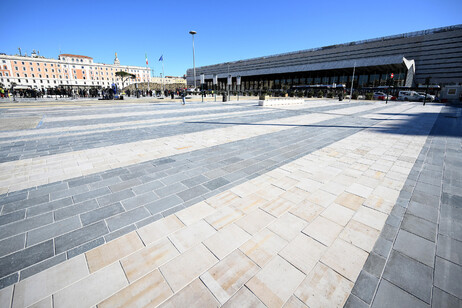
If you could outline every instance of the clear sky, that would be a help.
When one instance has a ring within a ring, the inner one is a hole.
[[[96,62],[112,63],[116,51],[121,64],[144,66],[147,52],[150,67],[154,69],[157,76],[163,70],[158,58],[163,54],[166,75],[183,75],[192,65],[192,40],[188,30],[198,31],[195,37],[196,67],[317,47],[458,24],[462,24],[462,0],[336,1],[246,0],[185,1],[181,0],[124,1],[82,0],[77,1],[15,0],[2,0],[0,6],[1,16],[0,27],[0,52],[17,55],[19,46],[29,56],[33,49],[39,50],[42,57],[57,58],[59,52],[92,56]]]

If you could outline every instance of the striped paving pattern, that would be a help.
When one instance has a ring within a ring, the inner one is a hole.
[[[278,307],[287,304],[315,306],[343,305],[388,216],[440,110],[438,106],[421,106],[410,103],[367,103],[311,102],[296,108],[262,108],[245,101],[238,104],[197,103],[181,106],[177,104],[98,106],[2,111],[2,117],[30,115],[43,116],[40,128],[24,131],[8,131],[0,133],[0,206],[0,276],[1,298],[10,298],[14,288],[13,306],[29,306],[37,303],[59,307],[98,305],[102,307],[154,304],[178,306],[198,297],[197,305],[238,305],[242,302]],[[96,294],[90,294],[95,287],[102,289]],[[40,287],[40,281],[50,282]]]

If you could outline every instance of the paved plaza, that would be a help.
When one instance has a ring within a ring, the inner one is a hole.
[[[443,105],[406,102],[344,101],[313,99],[294,106],[261,107],[253,100],[243,99],[226,103],[190,101],[183,107],[178,101],[131,100],[127,101],[64,101],[0,103],[0,307],[290,307],[462,307],[462,109]]]

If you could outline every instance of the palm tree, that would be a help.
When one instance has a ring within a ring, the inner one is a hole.
[[[121,78],[122,80],[122,90],[124,87],[124,83],[127,79],[132,78],[136,78],[136,75],[123,71],[119,71],[115,73],[116,76]]]

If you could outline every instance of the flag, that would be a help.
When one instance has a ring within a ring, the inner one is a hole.
[[[161,55],[161,58],[160,56],[159,61],[163,61],[163,55]]]
[[[147,55],[145,52],[146,65],[148,65],[148,60]]]

